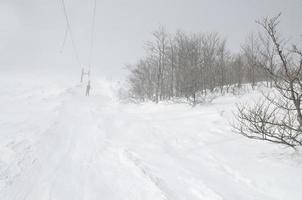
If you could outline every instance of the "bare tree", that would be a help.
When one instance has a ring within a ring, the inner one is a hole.
[[[276,51],[273,43],[269,35],[267,34],[262,35],[264,34],[259,33],[259,38],[261,42],[261,45],[259,51],[260,55],[259,57],[259,61],[261,66],[266,66],[270,69],[269,71],[274,71],[276,67],[275,64]],[[267,83],[267,87],[268,86],[272,88],[273,84],[273,80],[270,74],[271,73],[268,73],[268,70],[262,70],[265,74]]]
[[[289,49],[279,33],[278,28],[280,13],[278,16],[271,18],[266,18],[257,22],[264,30],[265,34],[269,37],[273,45],[276,67],[272,67],[269,62],[259,62],[258,64],[262,69],[266,71],[274,83],[275,92],[264,95],[265,98],[251,108],[243,105],[239,106],[238,105],[237,120],[234,126],[239,133],[249,138],[263,140],[287,145],[291,147],[302,146],[302,115],[301,111],[302,91],[302,51],[295,44]],[[272,55],[267,55],[265,56],[269,57]],[[262,51],[267,53],[267,51]]]
[[[170,36],[169,41],[169,43],[168,58],[170,66],[170,81],[169,90],[169,99],[175,95],[174,89],[175,87],[175,77],[176,59],[176,47],[172,38]]]
[[[217,61],[217,72],[218,80],[217,80],[219,87],[220,85],[220,91],[222,95],[223,93],[224,86],[228,85],[227,84],[226,80],[227,70],[228,72],[227,66],[227,62],[229,54],[229,53],[226,49],[226,40],[222,40],[220,44],[217,53],[218,58]]]
[[[231,70],[235,72],[234,77],[236,80],[238,89],[239,88],[241,88],[243,80],[242,81],[243,75],[243,64],[242,55],[238,54],[240,55],[236,55],[233,62],[233,68],[235,69]]]
[[[259,42],[258,38],[256,38],[254,33],[251,33],[248,37],[243,46],[242,45],[243,53],[243,54],[246,60],[247,70],[247,74],[248,82],[252,82],[251,83],[253,90],[255,86],[257,81],[256,79],[257,67],[257,61],[258,55],[256,54],[260,51],[258,50],[259,46]]]
[[[149,48],[154,55],[154,58],[157,59],[157,69],[156,73],[157,75],[156,86],[155,101],[158,103],[159,100],[163,98],[163,91],[164,87],[163,85],[164,77],[164,73],[166,62],[166,58],[168,42],[169,42],[168,38],[168,34],[163,26],[161,26],[157,31],[153,32],[154,40],[155,38],[154,42],[149,42],[148,44]]]

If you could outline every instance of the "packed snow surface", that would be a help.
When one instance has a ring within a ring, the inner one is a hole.
[[[26,78],[9,74],[0,78],[0,200],[7,200],[136,200],[185,200],[301,200],[302,170],[302,155],[281,146],[250,140],[233,133],[229,124],[232,119],[232,113],[236,102],[257,99],[257,92],[239,96],[226,95],[215,99],[212,103],[194,107],[184,104],[159,103],[129,104],[120,103],[115,96],[114,87],[107,81],[93,80],[91,97],[84,97],[85,85],[53,81],[46,81],[40,77]]]

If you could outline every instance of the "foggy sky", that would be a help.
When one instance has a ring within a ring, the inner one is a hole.
[[[186,0],[97,0],[97,9],[95,39],[93,58],[93,70],[104,76],[116,78],[125,75],[124,65],[135,61],[144,55],[144,43],[152,37],[150,33],[162,25],[172,33],[179,29],[189,32],[208,32],[212,31],[219,32],[222,36],[227,38],[228,46],[234,52],[240,52],[240,44],[250,32],[260,30],[255,20],[267,16],[273,16],[282,11],[281,26],[282,32],[287,36],[293,39],[302,34],[302,0]],[[64,36],[66,24],[60,0],[0,0],[0,68],[33,69],[52,69],[56,70],[65,69],[78,71],[80,67],[76,61],[72,48],[70,38],[68,38],[62,52],[60,52]],[[90,31],[92,19],[93,0],[65,0],[67,9],[71,22],[71,27],[82,64],[87,66],[89,49]]]

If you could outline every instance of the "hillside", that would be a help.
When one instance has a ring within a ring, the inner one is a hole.
[[[110,82],[103,80],[93,80],[91,97],[84,97],[84,85],[72,84],[68,81],[56,82],[49,78],[7,73],[0,76],[0,200],[75,200],[124,199],[151,200],[160,199],[181,200],[186,199],[195,200],[301,200],[302,154],[277,145],[250,140],[233,133],[229,124],[235,104],[240,101],[251,101],[257,98],[259,92],[254,92],[241,96],[228,95],[215,99],[211,104],[199,105],[193,108],[189,105],[164,103],[122,104],[116,98],[114,88]]]

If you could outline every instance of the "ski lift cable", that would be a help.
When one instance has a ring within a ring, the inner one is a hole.
[[[91,70],[92,60],[93,51],[94,37],[95,28],[96,14],[97,0],[94,0],[93,10],[92,23],[91,27],[90,44],[88,63],[89,71]]]
[[[66,26],[64,35],[64,39],[61,46],[60,51],[60,53],[62,53],[65,46],[66,40],[67,42],[68,32],[68,27]]]
[[[71,40],[71,41],[74,53],[77,61],[81,68],[81,65],[82,67],[80,59],[79,54],[76,47],[73,35],[70,22],[67,12],[66,6],[64,0],[62,0],[60,1],[62,6],[66,22],[66,30],[65,35],[66,33],[64,40],[66,40],[67,34],[68,32]],[[63,45],[65,43],[64,41]]]

